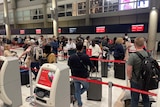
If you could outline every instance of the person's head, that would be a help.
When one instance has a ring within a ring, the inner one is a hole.
[[[96,41],[94,40],[92,40],[92,46],[94,47],[96,43]]]
[[[124,41],[122,37],[118,37],[115,42],[117,44],[123,44],[124,42]]]
[[[83,42],[79,41],[76,43],[76,47],[77,51],[81,51],[83,48]]]
[[[89,40],[90,38],[90,36],[87,36],[86,39]]]
[[[4,50],[10,50],[10,45],[9,44],[5,44],[4,46]]]
[[[45,45],[44,48],[44,53],[48,54],[51,53],[51,45]]]
[[[143,48],[144,44],[144,40],[145,41],[143,37],[137,37],[136,39],[135,37],[134,43],[136,48],[141,49],[139,48]]]

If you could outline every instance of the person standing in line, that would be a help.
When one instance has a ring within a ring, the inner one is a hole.
[[[92,42],[92,45],[88,46],[90,47],[88,48],[92,50],[91,58],[100,58],[102,53],[102,51],[99,45],[95,43],[97,42],[94,40]],[[97,70],[98,73],[98,61],[96,60],[94,60],[92,61]]]
[[[68,50],[68,54],[69,56],[75,53],[76,51],[76,46],[73,40],[71,38],[68,40],[68,44],[67,42],[66,46]]]
[[[138,89],[143,90],[142,86],[139,84],[138,83],[138,75],[140,75],[141,65],[142,62],[138,55],[135,53],[131,53],[129,56],[127,68],[127,76],[130,81],[131,87],[131,88],[135,88]],[[142,53],[142,56],[147,57],[148,55],[148,53],[143,49],[144,43],[145,41],[143,37],[137,37],[134,42],[137,53],[138,51],[141,55]],[[131,91],[131,107],[138,107],[140,93],[135,92]],[[142,99],[144,107],[150,107],[149,96],[145,94],[140,94],[142,95]]]
[[[80,41],[76,43],[76,47],[77,51],[76,53],[71,55],[68,60],[68,64],[71,70],[72,77],[73,76],[83,78],[88,78],[89,76],[88,67],[89,65],[90,69],[94,69],[94,67],[91,62],[89,58],[89,56],[84,53],[83,52],[83,42]],[[89,87],[89,83],[81,80],[73,79],[75,90],[75,99],[76,99],[78,103],[78,107],[82,107],[83,104],[81,98],[81,94],[83,94]]]

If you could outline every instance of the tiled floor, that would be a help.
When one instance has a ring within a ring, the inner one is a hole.
[[[108,86],[104,85],[102,87],[102,101],[95,101],[87,100],[86,95],[86,93],[85,93],[82,95],[83,107],[109,107],[108,104],[108,99],[110,99],[111,98],[108,93]],[[122,102],[120,101],[123,96],[123,94],[121,94],[125,91],[123,89],[115,87],[113,87],[112,90],[112,107],[124,107]],[[105,82],[114,82],[112,83],[117,84],[121,85],[126,86],[127,82],[124,80],[122,80],[114,78],[114,74],[113,67],[110,67],[108,73],[108,77],[106,78],[102,78],[102,81]],[[30,102],[27,102],[26,99],[29,95],[30,97],[30,88],[25,87],[27,86],[23,86],[21,87],[22,91],[22,95],[23,105],[19,107],[33,107],[30,104]],[[20,55],[22,51],[22,49],[17,49],[13,51],[19,52],[18,53],[18,55]],[[66,64],[66,61],[58,61],[58,63],[62,63]],[[0,107],[4,107],[2,105],[2,101],[0,99]],[[153,105],[152,103],[152,107],[156,107],[156,106],[155,102]],[[101,76],[101,75],[100,71],[97,75],[100,76]],[[35,81],[33,81],[33,86],[34,88]],[[73,107],[72,103],[70,106],[71,107]],[[96,74],[93,74],[94,77]],[[36,107],[40,107],[38,106],[33,106]],[[158,90],[154,91],[157,92],[157,91]],[[112,64],[111,66],[113,66]]]

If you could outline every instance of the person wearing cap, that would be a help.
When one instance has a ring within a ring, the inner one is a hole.
[[[35,42],[36,44],[35,40],[31,39],[32,40],[28,41],[29,47],[20,55],[19,59],[23,58],[21,57],[27,54],[27,57],[25,62],[27,67],[31,67],[31,70],[35,76],[33,79],[36,79],[38,72],[38,71],[40,67],[40,66],[39,62],[35,60],[34,55],[35,55],[34,48],[36,47]]]

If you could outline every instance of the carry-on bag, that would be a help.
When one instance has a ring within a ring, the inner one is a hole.
[[[114,63],[114,77],[120,79],[125,80],[125,64],[123,63]]]
[[[91,83],[89,81],[89,89],[87,91],[87,100],[101,101],[102,97],[102,85],[101,84]],[[97,77],[97,71],[96,73],[96,77],[91,76],[89,77],[91,80],[95,80],[102,81],[102,78],[101,77]]]
[[[20,73],[21,81],[21,85],[25,85],[29,84],[29,70],[25,69],[20,69]]]

